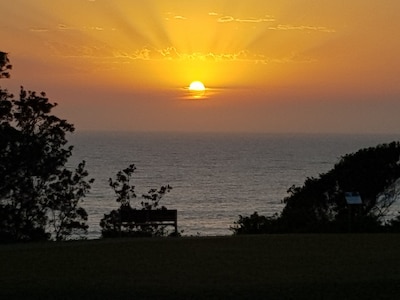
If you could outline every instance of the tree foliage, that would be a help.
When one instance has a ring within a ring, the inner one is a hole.
[[[10,76],[9,72],[12,68],[12,66],[10,63],[7,53],[0,51],[0,78],[9,78]]]
[[[0,241],[45,240],[53,238],[59,240],[66,239],[73,233],[86,233],[87,227],[86,223],[87,215],[84,209],[79,205],[81,200],[90,189],[90,184],[93,180],[85,181],[88,174],[85,168],[85,162],[80,163],[74,172],[64,167],[72,153],[73,146],[67,146],[66,134],[74,131],[73,125],[50,113],[57,103],[51,103],[44,93],[37,94],[36,92],[27,91],[21,87],[19,98],[15,99],[7,90],[0,89]],[[5,60],[1,51],[0,60],[2,71],[7,68],[8,59]]]
[[[279,227],[279,222],[277,222],[278,215],[276,214],[270,217],[268,216],[264,216],[260,215],[255,211],[251,216],[245,216],[239,215],[239,220],[235,222],[233,227],[230,228],[236,235],[246,234],[250,234],[279,233],[280,228]]]
[[[262,218],[253,216],[238,219],[234,232],[238,234],[247,231],[244,229],[258,226],[262,232],[272,232],[278,228],[278,232],[347,232],[351,224],[351,230],[359,232],[384,231],[388,230],[391,225],[397,224],[396,221],[387,222],[387,218],[390,207],[399,198],[400,158],[400,142],[393,142],[359,150],[355,153],[345,155],[329,172],[322,174],[317,178],[308,178],[302,187],[293,186],[288,190],[289,196],[284,199],[285,207],[278,217],[271,219],[267,226],[261,226],[266,223]],[[358,192],[363,202],[362,206],[356,207],[347,204],[345,197],[345,192]]]
[[[131,184],[132,177],[136,169],[136,165],[132,164],[129,167],[124,169],[116,174],[116,179],[109,178],[109,184],[116,194],[116,200],[120,206],[117,210],[113,210],[102,218],[100,223],[103,237],[134,236],[163,236],[168,234],[163,225],[141,226],[137,226],[134,224],[123,224],[121,221],[121,214],[129,214],[130,211],[136,209],[131,207],[131,200],[137,198],[135,190],[135,186]],[[159,203],[165,194],[170,192],[172,187],[168,185],[159,187],[159,189],[151,189],[145,194],[140,195],[142,199],[139,209],[143,210],[162,209],[166,209],[164,206],[160,207]]]

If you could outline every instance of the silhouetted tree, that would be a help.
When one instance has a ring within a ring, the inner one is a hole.
[[[259,215],[256,211],[248,217],[246,216],[239,215],[239,221],[234,222],[234,226],[230,228],[235,235],[248,234],[254,234],[279,233],[280,231],[278,219],[278,215],[276,214],[271,217]]]
[[[112,210],[109,214],[105,214],[100,223],[103,237],[134,236],[163,236],[168,234],[165,230],[165,226],[161,225],[147,226],[135,226],[135,224],[122,224],[121,219],[121,215],[128,214],[137,208],[131,208],[131,200],[136,198],[135,186],[131,184],[131,180],[136,168],[133,163],[129,167],[118,172],[114,181],[111,177],[109,180],[109,184],[116,194],[116,200],[121,206],[116,210]],[[147,194],[144,194],[140,197],[144,200],[140,202],[141,210],[166,209],[163,205],[160,209],[159,207],[159,203],[163,196],[173,188],[167,184],[166,186],[162,186],[158,189],[150,189]]]
[[[80,206],[82,197],[83,199],[89,190],[93,179],[87,181],[84,179],[88,176],[88,172],[85,169],[85,163],[83,160],[78,166],[74,172],[65,168],[60,171],[58,175],[58,180],[52,181],[47,187],[46,192],[45,192],[48,198],[48,224],[52,230],[53,233],[56,240],[63,240],[72,235],[84,237],[86,235],[88,227],[86,223],[88,218],[87,212]]]
[[[13,69],[12,68],[12,66],[9,61],[8,54],[4,52],[0,51],[0,78],[8,78],[10,77],[9,70]]]
[[[75,171],[68,170],[65,165],[72,153],[73,146],[67,146],[66,134],[74,131],[73,125],[51,114],[51,110],[57,105],[49,102],[44,92],[38,95],[34,92],[28,91],[21,88],[18,100],[6,90],[0,89],[0,241],[44,240],[53,238],[59,240],[66,239],[71,233],[86,233],[87,227],[86,223],[87,215],[83,208],[78,205],[90,188],[90,183],[94,180],[84,181],[88,174],[84,169],[85,163],[81,162]]]
[[[387,227],[397,222],[387,223],[386,217],[392,204],[399,198],[400,192],[399,186],[400,182],[400,142],[393,142],[389,144],[384,144],[360,150],[355,153],[345,155],[329,172],[322,174],[317,178],[308,178],[302,187],[293,186],[288,190],[289,196],[284,199],[285,206],[281,214],[266,225],[276,227],[281,232],[344,232],[349,230],[349,217],[353,223],[352,230],[360,232],[383,231],[388,230]],[[361,207],[352,211],[350,206],[346,203],[345,192],[358,192],[363,202]],[[245,225],[244,221],[252,220],[251,227],[258,226],[265,224],[264,219],[256,218],[244,219],[242,216],[238,221],[241,226]],[[272,230],[261,226],[267,232]],[[255,221],[259,225],[254,225]]]
[[[344,231],[348,229],[349,209],[345,199],[345,192],[358,192],[363,200],[362,208],[358,211],[355,230],[362,231],[369,231],[378,230],[383,223],[388,210],[392,204],[398,197],[398,180],[400,176],[400,145],[397,141],[389,144],[385,144],[360,150],[355,153],[346,155],[339,161],[332,170],[325,174],[320,175],[319,179],[311,178],[307,179],[303,187],[299,188],[293,188],[289,189],[290,196],[285,199],[286,204],[281,216],[291,230],[316,231]]]

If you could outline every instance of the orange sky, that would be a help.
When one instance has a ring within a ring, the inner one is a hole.
[[[13,66],[12,79],[0,81],[1,86],[17,94],[20,84],[30,90],[45,91],[51,100],[59,103],[56,113],[74,123],[78,130],[185,131],[282,132],[400,133],[400,40],[397,35],[400,24],[400,1],[388,0],[354,0],[350,1],[324,0],[288,0],[276,1],[254,0],[153,0],[14,0],[1,2],[0,37],[3,42],[0,50],[8,52]],[[192,97],[187,88],[193,80],[201,80],[208,89],[202,99]]]

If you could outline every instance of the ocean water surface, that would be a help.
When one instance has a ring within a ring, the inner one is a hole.
[[[400,139],[395,135],[350,135],[256,134],[190,133],[143,133],[121,132],[78,132],[69,137],[70,144],[74,146],[73,155],[69,162],[71,168],[84,159],[91,178],[95,179],[91,191],[84,200],[83,206],[89,214],[89,238],[99,238],[101,234],[99,223],[104,214],[118,207],[115,194],[108,184],[109,177],[115,178],[116,173],[131,164],[135,164],[137,168],[132,179],[138,196],[153,188],[168,184],[173,187],[172,191],[163,198],[160,203],[170,209],[178,209],[178,226],[183,235],[232,235],[230,228],[240,215],[249,215],[256,211],[260,214],[271,215],[282,210],[283,206],[282,201],[287,195],[287,189],[293,185],[302,185],[306,177],[316,177],[320,174],[329,171],[342,156],[360,149]],[[141,198],[131,201],[131,206],[140,208]]]

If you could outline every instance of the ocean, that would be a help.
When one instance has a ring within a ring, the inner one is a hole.
[[[284,205],[282,201],[287,195],[287,191],[292,185],[301,186],[307,177],[315,177],[330,170],[343,155],[354,152],[362,148],[374,146],[400,139],[399,135],[279,134],[205,133],[149,133],[115,132],[78,132],[68,137],[69,143],[74,146],[73,154],[68,163],[69,168],[76,167],[79,162],[85,159],[89,177],[95,179],[90,192],[84,199],[83,206],[89,214],[89,239],[99,238],[101,234],[99,223],[101,218],[112,210],[118,208],[114,191],[109,187],[108,178],[115,178],[116,173],[134,163],[137,168],[131,180],[139,197],[151,188],[157,188],[168,184],[173,187],[170,193],[166,194],[160,203],[170,209],[178,209],[178,227],[184,236],[205,236],[232,235],[231,228],[241,215],[246,216],[256,212],[265,216],[280,212]],[[140,208],[141,197],[131,201],[132,207]]]

